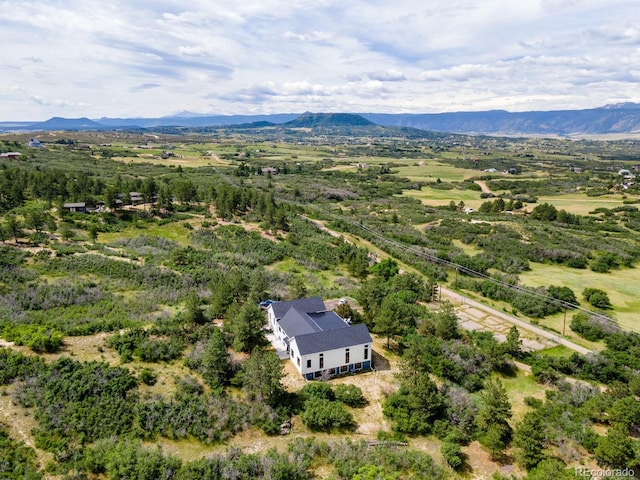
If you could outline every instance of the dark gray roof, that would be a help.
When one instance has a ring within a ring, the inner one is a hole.
[[[270,307],[273,309],[276,319],[281,319],[292,307],[304,313],[317,312],[321,312],[327,310],[321,297],[315,297],[272,303]]]
[[[305,355],[363,344],[368,343],[372,343],[372,339],[365,324],[358,324],[347,328],[316,332],[296,336],[295,339],[300,354]]]
[[[65,208],[82,208],[86,207],[86,202],[77,202],[75,203],[66,203],[62,206]]]
[[[285,332],[289,338],[301,335],[331,330],[348,328],[348,325],[334,312],[330,311],[305,313],[294,307],[289,309],[287,313],[280,319],[278,323]]]

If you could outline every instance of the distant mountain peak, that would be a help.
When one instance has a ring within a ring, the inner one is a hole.
[[[211,116],[211,114],[207,114],[191,112],[191,111],[184,110],[172,115],[168,115],[161,118],[191,118],[204,117]]]
[[[640,104],[632,102],[620,102],[619,103],[609,104],[606,105],[600,108],[604,109],[640,109]]]
[[[37,130],[75,130],[98,129],[104,129],[104,125],[96,122],[85,117],[72,119],[60,117],[53,117],[45,121],[30,125],[30,129]]]

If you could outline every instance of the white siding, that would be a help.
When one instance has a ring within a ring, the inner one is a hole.
[[[346,362],[346,348],[337,349],[300,356],[298,348],[294,338],[291,342],[291,350],[292,354],[291,359],[294,365],[302,375],[319,371],[324,370],[336,369],[336,374],[340,372],[340,367],[371,361],[372,351],[372,344],[370,343],[349,346],[349,362]],[[324,365],[320,369],[320,355],[322,352],[324,359]],[[368,354],[367,359],[364,358],[365,346],[367,347]],[[311,367],[307,368],[307,360],[311,360]],[[301,360],[298,365],[298,358]]]
[[[277,326],[276,324],[276,320],[275,315],[273,311],[273,307],[270,305],[267,309],[267,314],[269,325],[270,328],[275,332]]]

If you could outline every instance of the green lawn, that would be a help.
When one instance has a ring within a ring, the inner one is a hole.
[[[404,195],[419,199],[424,205],[437,206],[448,205],[452,200],[457,204],[462,200],[467,207],[478,209],[482,203],[487,200],[479,198],[482,192],[470,190],[462,190],[456,189],[444,190],[436,189],[429,187],[422,187],[422,190],[407,190],[402,193]]]
[[[193,223],[190,221],[180,221],[163,225],[159,225],[154,223],[147,223],[139,222],[138,227],[132,227],[122,231],[116,232],[100,233],[98,237],[97,241],[101,243],[109,243],[121,238],[133,238],[141,236],[147,236],[160,237],[172,240],[180,244],[185,246],[189,244],[189,236],[192,231],[184,226],[185,223]]]
[[[532,409],[524,404],[525,397],[533,397],[541,399],[545,399],[545,392],[549,387],[536,383],[531,374],[518,370],[516,377],[499,377],[506,390],[511,404],[513,413],[512,424],[521,420],[525,413]]]
[[[557,345],[559,346],[552,347],[538,351],[538,353],[546,355],[553,357],[569,357],[575,353],[574,351],[562,345]]]
[[[565,195],[549,196],[542,196],[538,198],[538,204],[547,203],[554,205],[558,209],[562,209],[575,214],[586,215],[597,208],[614,208],[623,205],[623,196],[620,194],[609,195],[596,197],[590,197],[583,193],[574,193]],[[536,205],[531,205],[532,209]]]

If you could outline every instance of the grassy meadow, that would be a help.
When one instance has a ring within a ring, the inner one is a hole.
[[[640,331],[640,298],[638,294],[638,285],[640,285],[640,266],[632,269],[623,268],[606,273],[597,273],[587,269],[573,269],[554,265],[536,264],[531,263],[531,271],[522,273],[520,277],[523,284],[533,286],[559,285],[569,287],[575,292],[583,307],[587,308],[591,306],[581,298],[581,292],[587,287],[602,289],[607,292],[614,307],[612,313],[622,328],[636,331]],[[558,328],[558,319],[554,322],[554,328]]]

